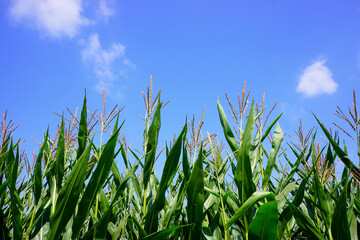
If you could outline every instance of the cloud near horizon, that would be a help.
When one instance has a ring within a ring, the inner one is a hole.
[[[126,47],[120,43],[113,43],[108,50],[104,50],[99,40],[98,34],[93,34],[88,39],[82,52],[82,58],[85,63],[93,67],[94,72],[97,77],[99,81],[95,87],[96,90],[101,92],[103,88],[104,89],[113,96],[121,96],[120,92],[114,92],[113,88],[115,81],[119,80],[120,75],[126,75],[126,70],[120,66],[125,66],[129,67],[129,64],[131,64],[130,68],[134,70],[137,66],[127,59],[120,61],[125,55],[125,51]],[[119,69],[119,71],[115,71],[114,69]]]
[[[28,24],[32,27],[34,27],[47,35],[52,37],[59,38],[65,36],[72,38],[77,35],[81,27],[89,25],[91,21],[82,15],[82,0],[12,0],[9,11],[10,15],[15,21]]]
[[[307,67],[300,77],[299,82],[297,86],[296,91],[302,94],[306,97],[312,97],[318,95],[327,94],[329,95],[335,93],[337,90],[338,84],[334,81],[332,77],[332,73],[325,64],[326,63],[325,59],[320,61],[317,61]]]

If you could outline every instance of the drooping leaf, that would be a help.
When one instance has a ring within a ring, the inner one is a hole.
[[[298,187],[298,185],[295,181],[290,183],[277,195],[276,194],[276,199],[278,202],[279,209],[282,209],[284,206],[286,202],[286,199],[289,193],[297,189]]]
[[[228,228],[238,220],[238,219],[243,217],[251,208],[255,204],[265,198],[266,198],[270,201],[275,200],[275,197],[273,193],[271,192],[264,192],[256,191],[246,200],[244,204],[242,204],[238,210],[236,212],[227,222],[225,226],[225,228]]]
[[[307,215],[293,204],[289,202],[288,203],[288,204],[293,215],[298,225],[305,233],[307,238],[314,239],[325,240],[322,233],[321,232],[314,224],[308,215]]]
[[[217,106],[220,120],[223,130],[225,137],[232,151],[233,152],[235,153],[239,151],[239,147],[237,142],[231,129],[227,119],[226,116],[226,115],[218,99],[217,104]]]

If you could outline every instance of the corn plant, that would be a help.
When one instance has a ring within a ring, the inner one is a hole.
[[[150,86],[143,96],[146,109],[142,149],[138,150],[127,145],[125,136],[120,132],[124,122],[120,122],[122,109],[115,108],[105,115],[105,99],[103,113],[88,112],[85,96],[79,121],[76,114],[68,110],[71,118],[57,114],[62,118],[54,138],[48,128],[34,158],[34,165],[29,165],[21,147],[22,143],[13,139],[12,134],[16,127],[12,121],[7,122],[5,112],[1,126],[0,171],[0,238],[7,239],[247,239],[358,239],[360,204],[358,189],[360,171],[347,154],[346,144],[341,145],[339,135],[334,135],[315,117],[328,142],[322,145],[317,140],[318,133],[312,129],[304,135],[301,123],[297,135],[299,139],[284,143],[284,134],[280,126],[282,113],[266,125],[275,106],[265,115],[265,94],[261,104],[248,103],[249,94],[245,90],[245,83],[242,93],[238,98],[239,109],[235,108],[227,94],[231,117],[236,121],[233,129],[221,104],[217,102],[220,123],[222,127],[225,144],[218,135],[202,132],[204,109],[199,124],[195,127],[195,116],[190,122],[184,117],[184,124],[171,142],[162,147],[159,143],[162,109],[166,104],[161,103],[160,90],[153,99],[152,80]],[[158,157],[165,160],[161,173],[155,173]],[[342,161],[345,166],[340,178],[336,173],[337,161]],[[357,116],[356,103],[350,114]]]

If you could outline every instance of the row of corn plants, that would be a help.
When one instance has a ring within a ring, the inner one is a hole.
[[[266,127],[267,117],[264,122],[264,102],[258,105],[253,102],[248,107],[244,87],[238,110],[229,102],[230,114],[235,121],[235,126],[231,128],[227,115],[218,100],[217,106],[224,137],[226,143],[218,142],[216,135],[201,133],[203,116],[198,126],[184,119],[184,125],[178,132],[174,140],[161,149],[158,142],[163,104],[160,100],[160,93],[152,100],[152,87],[143,95],[146,107],[142,149],[139,151],[127,146],[125,137],[121,133],[120,111],[112,110],[106,118],[105,111],[98,115],[88,111],[85,96],[79,122],[74,113],[71,120],[62,115],[56,136],[52,139],[47,131],[30,168],[21,149],[21,142],[12,138],[13,125],[7,123],[5,117],[2,124],[0,156],[0,239],[208,239],[357,239],[360,234],[360,199],[358,188],[360,170],[348,156],[346,146],[335,136],[314,116],[321,132],[326,136],[326,143],[322,146],[316,142],[316,132],[310,131],[304,136],[301,126],[297,132],[298,138],[296,142],[283,143],[284,135],[279,123],[281,113]],[[351,114],[358,145],[360,121],[355,105]],[[158,158],[164,158],[164,164],[158,178],[154,167]],[[336,171],[336,164],[340,160],[345,165],[340,178]],[[100,135],[100,144],[95,144],[95,138]],[[100,126],[99,134],[95,132],[94,126]],[[105,138],[107,131],[111,135]]]

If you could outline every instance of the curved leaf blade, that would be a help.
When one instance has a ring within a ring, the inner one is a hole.
[[[347,217],[348,210],[346,206],[347,206],[347,185],[346,183],[342,191],[335,207],[331,225],[331,229],[332,235],[334,240],[349,240],[351,239],[350,228]]]
[[[156,152],[156,149],[158,141],[159,132],[161,125],[161,117],[160,112],[162,104],[159,98],[159,100],[156,107],[152,122],[149,129],[148,135],[148,139],[146,147],[145,163],[143,177],[142,181],[143,189],[146,190],[150,179],[151,174],[153,170]]]
[[[93,203],[95,198],[108,176],[114,160],[114,153],[118,135],[120,129],[118,129],[111,137],[108,141],[104,147],[104,149],[101,154],[99,161],[91,177],[79,204],[79,208],[78,213],[75,218],[72,228],[73,233],[73,237],[77,237]]]
[[[182,147],[182,142],[185,137],[187,129],[187,125],[186,123],[180,134],[176,140],[170,151],[167,156],[163,170],[159,188],[159,192],[158,192],[154,203],[151,207],[146,216],[145,225],[145,231],[148,233],[153,233],[157,231],[158,227],[158,213],[164,208],[165,204],[165,195],[166,191],[169,187],[171,182],[177,171],[178,165],[180,158]]]
[[[296,222],[299,226],[306,234],[306,236],[312,239],[316,239],[325,240],[322,233],[321,232],[314,224],[309,217],[304,212],[299,209],[293,204],[289,202],[288,203],[288,204],[293,215],[296,221]]]
[[[272,171],[274,167],[276,158],[283,139],[284,135],[280,127],[279,123],[277,123],[277,124],[274,131],[274,135],[272,141],[272,148],[270,152],[270,156],[269,156],[266,168],[264,175],[263,184],[262,182],[262,187],[265,189],[270,179]]]
[[[275,200],[275,195],[271,192],[264,192],[256,191],[246,200],[244,204],[241,205],[241,206],[235,213],[227,222],[225,226],[227,229],[240,218],[244,216],[253,205],[265,198],[267,198],[269,201],[274,200]]]
[[[54,239],[58,239],[65,228],[72,215],[74,214],[75,209],[80,193],[83,189],[84,181],[85,181],[87,164],[90,156],[91,144],[89,144],[81,156],[77,161],[74,166],[71,172],[59,194],[56,202],[56,206],[54,214],[50,218],[50,223],[51,227],[48,239],[52,240]]]
[[[249,239],[260,240],[271,240],[276,239],[277,233],[278,216],[277,203],[276,201],[272,201],[264,204],[258,210],[255,217],[252,221],[249,230]]]

